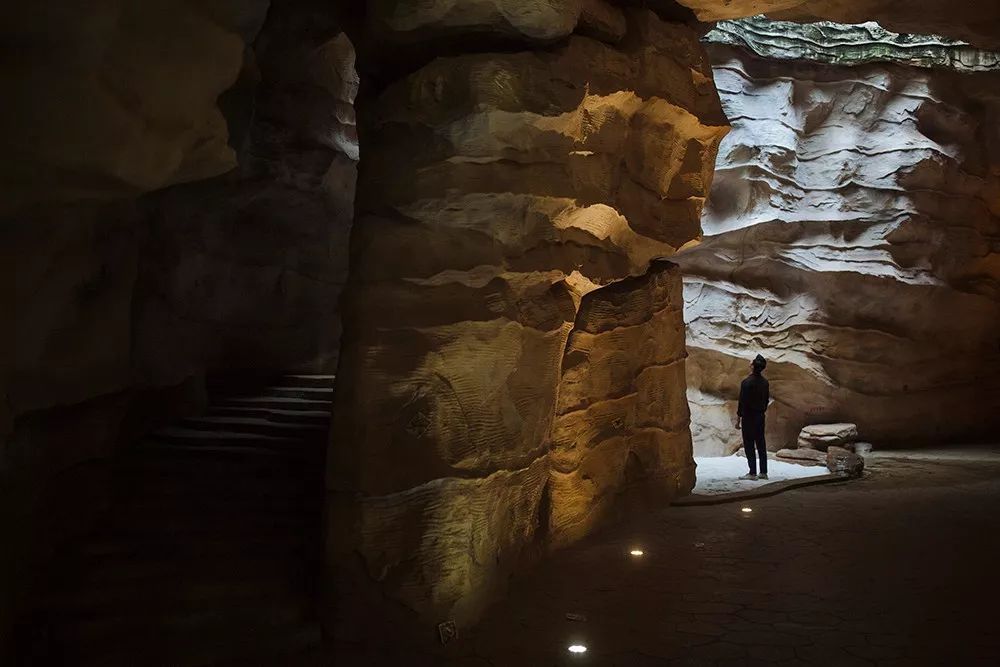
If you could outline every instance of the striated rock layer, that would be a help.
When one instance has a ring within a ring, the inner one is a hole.
[[[622,11],[603,4],[605,25],[621,25],[622,36],[571,13],[570,23],[582,32],[541,51],[528,46],[549,22],[548,11],[516,17],[526,50],[439,57],[389,86],[368,104],[352,251],[329,468],[331,553],[341,613],[337,632],[383,617],[389,600],[429,621],[470,621],[504,583],[509,572],[540,548],[577,539],[613,511],[622,494],[665,498],[690,488],[694,480],[684,392],[684,352],[679,271],[668,263],[649,264],[695,237],[720,138],[727,132],[697,32],[643,10]],[[471,34],[493,25],[497,9],[520,3],[484,3],[484,16],[453,14],[448,21],[406,19],[406,24],[450,34],[466,23]],[[380,606],[366,617],[361,600]]]
[[[754,353],[766,355],[774,402],[769,412],[768,445],[773,449],[793,446],[798,429],[810,423],[854,422],[863,438],[879,445],[912,445],[985,435],[1000,425],[1000,163],[1000,72],[962,73],[885,64],[848,67],[796,61],[766,60],[727,46],[710,45],[716,82],[733,129],[721,146],[715,181],[703,220],[705,242],[676,258],[684,270],[689,359],[688,380],[695,452],[724,454],[739,447],[739,435],[732,427],[738,383]]]
[[[944,67],[958,70],[986,71],[1000,67],[1000,53],[982,50],[961,41],[932,35],[898,34],[885,29],[874,22],[852,25],[824,22],[803,25],[759,17],[718,22],[705,37],[706,41],[746,48],[759,56],[781,60],[800,59],[844,65],[853,65],[871,62],[891,62],[920,67]]]
[[[895,32],[922,35],[944,35],[966,41],[981,48],[1000,49],[1000,4],[975,0],[948,1],[944,0],[830,0],[677,0],[680,4],[692,9],[701,21],[714,21],[743,18],[765,13],[769,18],[810,23],[818,21],[831,21],[846,24],[856,24],[873,21]]]

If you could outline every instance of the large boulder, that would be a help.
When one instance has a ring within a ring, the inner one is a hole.
[[[833,473],[843,474],[854,477],[860,475],[864,468],[864,459],[860,456],[844,448],[835,446],[830,446],[826,453],[826,463],[829,470]]]
[[[858,429],[856,424],[846,423],[835,423],[833,424],[819,424],[807,426],[800,431],[797,442],[797,447],[821,450],[825,451],[830,446],[842,446],[857,440],[858,436]]]

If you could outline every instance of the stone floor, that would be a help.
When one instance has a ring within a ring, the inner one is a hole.
[[[744,480],[740,477],[748,473],[747,461],[745,457],[732,455],[721,457],[695,457],[697,481],[692,493],[700,495],[715,495],[727,493],[756,490],[769,484],[826,475],[830,472],[825,465],[809,465],[785,462],[769,457],[768,466],[768,480]]]
[[[1000,665],[1000,456],[989,450],[952,451],[944,460],[925,453],[911,458],[881,454],[871,459],[867,476],[854,482],[801,489],[744,504],[672,508],[612,528],[586,542],[560,552],[516,582],[507,598],[492,608],[481,624],[432,656],[405,655],[401,664],[539,667],[575,665],[629,667],[659,665]],[[566,648],[573,643],[587,646],[587,653],[571,654]],[[642,548],[644,557],[629,556],[632,548]],[[567,620],[567,614],[581,614],[586,620]]]

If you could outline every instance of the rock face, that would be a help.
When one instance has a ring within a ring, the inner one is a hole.
[[[922,35],[943,35],[964,40],[985,49],[1000,49],[1000,7],[995,3],[985,3],[968,0],[957,2],[942,2],[938,0],[913,0],[903,3],[892,0],[676,0],[682,5],[691,8],[702,22],[744,18],[766,13],[769,18],[803,22],[830,21],[845,24],[858,24],[873,20],[895,32]]]
[[[720,21],[704,39],[714,43],[731,45],[747,49],[759,56],[784,60],[799,59],[842,65],[855,65],[876,62],[890,62],[919,67],[943,67],[963,71],[988,71],[1000,67],[1000,53],[982,50],[961,41],[937,36],[893,33],[873,22],[856,25],[848,25],[826,22],[803,25],[757,17],[732,21]]]
[[[687,407],[682,395],[684,355],[678,271],[669,264],[651,262],[698,236],[700,211],[725,126],[697,33],[646,11],[603,8],[626,32],[622,37],[579,20],[571,2],[566,24],[606,40],[575,34],[542,51],[530,47],[537,34],[564,24],[543,13],[517,16],[524,51],[439,57],[389,86],[369,104],[355,224],[329,468],[331,557],[338,566],[337,596],[345,607],[342,625],[386,617],[386,600],[400,602],[427,621],[471,621],[515,567],[540,548],[576,539],[613,512],[620,495],[668,497],[693,486]],[[442,24],[436,14],[406,18],[426,35],[492,26],[501,3],[482,3],[486,16],[478,20],[457,14]],[[384,28],[399,16],[374,17]]]
[[[768,414],[768,443],[775,448],[790,446],[804,424],[851,421],[877,446],[972,438],[995,431],[1000,419],[1000,350],[996,345],[1000,303],[997,239],[1000,234],[1000,136],[996,119],[1000,113],[1000,72],[969,73],[881,64],[850,66],[764,59],[727,46],[711,45],[715,79],[733,130],[721,146],[717,174],[704,219],[705,243],[676,259],[684,269],[689,358],[688,377],[696,452],[722,454],[740,446],[731,425],[738,385],[754,353],[765,352],[774,403]]]
[[[819,424],[807,426],[800,431],[797,442],[797,447],[824,451],[831,446],[844,446],[857,440],[858,436],[858,429],[855,424],[845,423],[838,424]]]
[[[267,3],[233,3],[230,17],[219,3],[134,3],[109,2],[24,15],[0,25],[32,59],[0,72],[11,83],[4,138],[23,159],[8,161],[0,170],[5,194],[0,215],[0,260],[15,276],[7,283],[11,342],[0,370],[0,533],[14,548],[0,550],[0,636],[6,628],[7,591],[21,585],[32,550],[85,528],[108,490],[106,463],[114,454],[168,418],[198,410],[204,398],[204,377],[213,373],[287,371],[333,372],[339,347],[339,295],[345,278],[358,153],[353,104],[358,85],[352,45],[329,15],[306,15],[288,3],[276,3],[259,35]]]

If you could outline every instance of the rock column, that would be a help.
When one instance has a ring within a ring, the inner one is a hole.
[[[514,569],[539,549],[576,539],[612,512],[621,493],[662,500],[693,485],[684,378],[684,348],[679,273],[669,262],[654,262],[700,234],[700,211],[711,180],[717,147],[727,128],[696,31],[645,10],[623,9],[601,2],[492,3],[373,3],[369,20],[383,52],[414,43],[441,45],[442,54],[386,85],[362,112],[362,158],[349,278],[343,306],[344,329],[329,466],[329,558],[337,627],[345,638],[369,617],[428,623],[473,620]]]

